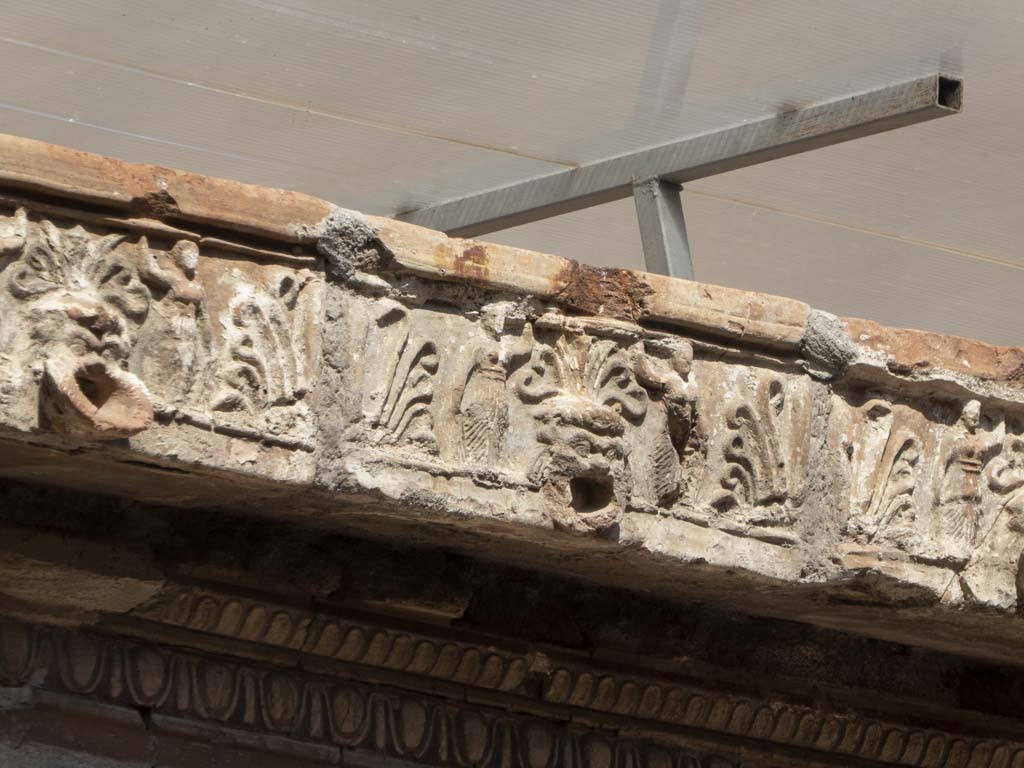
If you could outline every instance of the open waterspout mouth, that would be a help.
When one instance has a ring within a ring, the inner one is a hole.
[[[83,437],[106,439],[127,437],[145,430],[153,421],[154,413],[149,394],[144,385],[136,376],[119,368],[97,355],[78,357],[64,355],[54,357],[47,361],[45,372],[43,404],[52,426],[61,431]]]

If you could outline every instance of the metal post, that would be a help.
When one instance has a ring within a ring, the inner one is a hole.
[[[633,191],[647,271],[692,280],[694,275],[681,200],[681,186],[657,178],[651,178],[634,183]]]
[[[457,236],[470,237],[624,198],[632,193],[634,180],[657,177],[680,186],[689,181],[959,112],[962,104],[962,81],[934,74],[924,78],[772,116],[655,147],[607,159],[398,215],[399,219]]]

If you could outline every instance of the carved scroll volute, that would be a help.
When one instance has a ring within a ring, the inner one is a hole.
[[[528,474],[551,499],[556,510],[554,523],[571,530],[593,532],[605,530],[617,522],[632,490],[624,461],[628,450],[624,437],[628,425],[638,423],[646,413],[649,399],[633,373],[631,353],[615,341],[575,333],[557,332],[554,337],[538,342],[528,363],[517,374],[515,384],[516,395],[529,406],[537,424],[536,435],[538,449]]]
[[[24,210],[19,210],[0,227],[4,326],[0,348],[7,364],[16,361],[16,368],[3,371],[1,388],[5,400],[42,415],[44,427],[86,440],[127,437],[148,428],[153,419],[153,408],[147,388],[127,367],[135,336],[150,308],[151,294],[139,277],[138,254],[149,247],[143,239],[133,246],[126,235],[95,236],[79,226],[64,231],[48,221],[30,222]]]

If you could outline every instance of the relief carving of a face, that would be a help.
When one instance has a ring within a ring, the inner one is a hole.
[[[628,425],[643,419],[648,407],[648,397],[632,370],[630,355],[615,342],[583,336],[560,336],[549,344],[536,349],[532,358],[516,377],[515,388],[521,400],[531,406],[538,425],[537,440],[542,449],[535,459],[530,474],[567,511],[555,521],[561,526],[580,531],[603,531],[614,525],[621,514],[623,503],[628,494],[624,462],[627,449],[623,437]]]
[[[132,333],[146,318],[151,294],[139,277],[132,246],[123,235],[92,236],[79,226],[64,232],[46,220],[32,225],[22,210],[17,212],[0,233],[0,247],[3,251],[4,322],[5,347],[25,351],[39,381],[39,410],[53,429],[82,437],[103,438],[125,437],[147,428],[153,419],[153,408],[143,383],[125,369],[132,344]]]

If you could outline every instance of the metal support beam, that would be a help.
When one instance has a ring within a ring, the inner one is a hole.
[[[680,195],[682,188],[676,184],[655,178],[634,183],[633,191],[647,271],[692,280],[694,275]]]
[[[457,236],[476,236],[630,196],[635,180],[657,177],[677,185],[724,172],[959,112],[962,100],[962,81],[934,74],[924,78],[863,93],[647,149],[401,214],[397,218]]]

